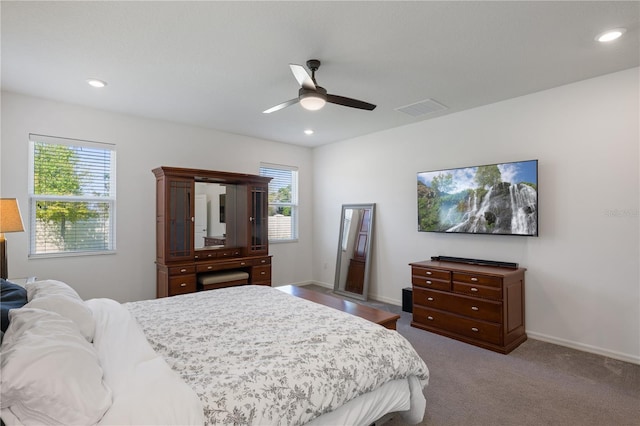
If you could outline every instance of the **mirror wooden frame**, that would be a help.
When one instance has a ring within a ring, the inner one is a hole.
[[[367,300],[370,277],[373,235],[375,212],[375,203],[367,204],[343,204],[341,215],[335,278],[334,285],[334,292],[341,295],[362,300]],[[354,224],[353,211],[360,211],[363,213],[357,217],[357,223]],[[348,218],[347,211],[352,211]]]

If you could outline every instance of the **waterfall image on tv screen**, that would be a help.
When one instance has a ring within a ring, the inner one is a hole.
[[[418,227],[418,231],[433,232],[487,234],[538,236],[537,169],[537,160],[530,160],[488,165],[422,172],[417,173]]]

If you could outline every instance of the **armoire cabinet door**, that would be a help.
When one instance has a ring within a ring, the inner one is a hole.
[[[194,246],[193,242],[194,234],[194,179],[169,178],[167,184],[167,201],[166,206],[167,210],[166,214],[167,234],[167,260],[193,259],[194,251]]]
[[[250,255],[264,254],[268,254],[268,187],[264,186],[251,186],[250,191],[249,209],[250,215],[249,219],[250,223],[250,239],[248,249]]]

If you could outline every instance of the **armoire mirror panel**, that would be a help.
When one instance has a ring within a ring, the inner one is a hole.
[[[235,230],[236,204],[237,200],[236,193],[236,185],[204,182],[195,182],[195,190],[194,213],[195,220],[194,227],[194,246],[195,250],[225,247],[231,247],[236,245],[235,238],[236,234]]]
[[[334,292],[346,296],[362,300],[367,300],[371,266],[371,252],[373,233],[375,203],[370,204],[344,204],[342,208],[339,233]]]

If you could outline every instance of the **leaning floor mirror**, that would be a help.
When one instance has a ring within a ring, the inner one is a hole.
[[[345,296],[363,300],[367,300],[369,281],[375,204],[344,204],[342,208],[338,246],[334,292]]]

